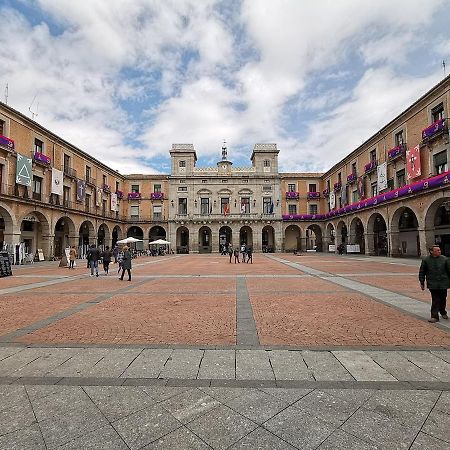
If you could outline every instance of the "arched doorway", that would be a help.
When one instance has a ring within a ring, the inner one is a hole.
[[[222,226],[219,230],[219,248],[222,249],[224,245],[227,249],[229,247],[228,246],[233,244],[232,239],[232,231],[230,227],[226,226]]]
[[[198,235],[198,252],[201,253],[211,253],[212,249],[211,236],[211,230],[210,228],[206,226],[202,226],[199,230]]]
[[[342,245],[347,245],[348,243],[348,231],[347,226],[344,221],[340,221],[337,226],[336,236],[337,238],[337,245],[344,244]]]
[[[356,217],[352,221],[350,225],[350,244],[358,245],[360,249],[359,253],[364,254],[365,252],[364,226],[360,218]]]
[[[189,230],[185,227],[180,227],[177,229],[176,236],[176,252],[179,253],[189,253]]]
[[[326,232],[325,239],[328,244],[327,248],[325,250],[329,252],[334,253],[336,250],[336,245],[335,240],[336,232],[333,224],[329,223],[326,228]]]
[[[71,218],[65,216],[60,218],[59,218],[55,225],[54,236],[54,256],[58,258],[62,257],[64,253],[64,249],[73,245],[75,245],[74,239],[75,235],[75,226]]]
[[[110,237],[110,233],[109,228],[106,224],[102,223],[99,227],[97,235],[97,245],[100,247],[104,249],[106,245],[109,245]]]
[[[90,244],[95,242],[95,230],[93,224],[89,220],[85,220],[80,226],[79,233],[79,250],[78,254],[80,258],[84,258],[87,253]]]
[[[153,226],[149,231],[149,242],[151,242],[160,239],[166,240],[166,232],[164,228],[160,226]]]
[[[240,246],[240,245],[244,244],[247,246],[251,246],[253,249],[253,235],[252,230],[249,226],[245,226],[240,229],[239,236],[239,241],[238,245]],[[234,243],[235,247],[236,246],[238,244]]]
[[[37,211],[32,211],[23,216],[21,221],[20,228],[21,233],[20,242],[24,244],[24,253],[31,255],[35,255],[38,249],[42,249],[45,257],[49,257],[50,249],[49,241],[50,237],[50,231],[49,222],[43,214]]]
[[[120,227],[119,226],[115,226],[112,232],[112,246],[114,249],[115,245],[116,247],[117,241],[122,239],[122,231]]]
[[[6,246],[11,246],[11,247],[8,251],[12,252],[12,244],[13,244],[12,239],[13,230],[15,226],[12,213],[7,210],[7,209],[0,206],[0,250],[8,247]],[[8,239],[8,236],[11,236],[11,239]]]
[[[275,250],[275,233],[273,227],[269,225],[266,225],[262,230],[262,251],[266,253],[273,253]]]
[[[315,250],[318,252],[322,252],[323,250],[322,231],[319,225],[309,225],[306,231],[306,250]]]
[[[290,225],[285,229],[284,247],[284,251],[289,252],[297,251],[301,251],[301,232],[300,228],[296,225]]]
[[[142,228],[141,228],[137,226],[131,226],[127,231],[127,237],[132,237],[136,239],[139,239],[141,241],[133,243],[133,248],[137,250],[143,250],[143,242],[144,234]]]
[[[450,198],[447,197],[436,201],[431,204],[426,214],[425,222],[426,240],[427,247],[435,244],[440,246],[443,255],[450,256]],[[425,254],[424,250],[422,253]]]
[[[392,247],[391,251],[393,255],[409,257],[418,257],[421,253],[418,228],[418,222],[417,217],[413,210],[407,207],[402,207],[395,211],[392,217],[391,226],[391,231]]]
[[[388,247],[387,228],[385,220],[381,214],[375,213],[370,217],[369,222],[368,231],[369,229],[369,235],[372,235],[372,242],[373,248],[371,253],[376,256],[388,256]]]

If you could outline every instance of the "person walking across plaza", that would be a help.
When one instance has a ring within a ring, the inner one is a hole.
[[[245,264],[246,260],[246,252],[247,248],[245,243],[242,243],[240,250],[242,256],[242,260]]]
[[[127,246],[126,245],[123,249],[123,253],[122,266],[121,264],[122,269],[122,273],[120,279],[122,281],[126,270],[128,274],[128,281],[131,281],[132,256]]]
[[[228,247],[229,262],[231,263],[232,261],[233,252],[233,248],[230,244]]]
[[[119,248],[117,245],[115,245],[112,251],[112,255],[114,256],[114,263],[117,263],[118,262]]]
[[[106,246],[104,251],[102,252],[101,256],[102,256],[104,272],[105,272],[105,275],[108,275],[109,271],[109,264],[111,263],[112,257],[112,252],[109,248],[109,246]]]
[[[422,261],[419,272],[419,279],[422,291],[425,289],[425,280],[430,291],[432,300],[431,309],[431,317],[428,321],[431,323],[435,323],[439,321],[439,313],[443,319],[448,319],[446,308],[447,291],[450,286],[450,268],[448,259],[445,256],[441,255],[441,250],[439,246],[435,245],[430,248],[430,255],[424,258]]]
[[[234,261],[235,265],[236,263],[240,263],[239,256],[239,249],[240,248],[236,247],[233,252],[234,256]]]
[[[247,261],[246,261],[248,265],[249,261],[252,265],[253,262],[252,253],[252,247],[250,246],[248,246],[246,251]]]
[[[74,266],[77,255],[77,252],[75,246],[73,246],[70,248],[69,255],[69,269],[74,269]]]
[[[87,259],[89,263],[90,269],[90,276],[93,277],[94,275],[94,270],[97,278],[99,276],[98,269],[98,262],[100,258],[100,253],[99,249],[94,245],[96,244],[92,244],[87,254]]]

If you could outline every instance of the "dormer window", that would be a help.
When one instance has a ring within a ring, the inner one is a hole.
[[[433,123],[444,118],[444,108],[443,103],[441,103],[435,107],[431,110],[432,119],[432,123]]]
[[[185,168],[186,166],[186,161],[184,160],[180,160],[179,163],[179,167],[181,168]]]
[[[34,153],[43,153],[43,142],[40,140],[36,138],[35,137],[34,144]],[[1,132],[0,134],[2,134]]]
[[[263,164],[265,168],[266,167],[270,167],[270,160],[264,160]]]
[[[395,134],[395,145],[396,147],[404,144],[404,131],[402,130]]]

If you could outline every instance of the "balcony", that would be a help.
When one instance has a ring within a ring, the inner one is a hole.
[[[42,165],[46,167],[49,167],[51,163],[51,158],[44,154],[39,152],[35,152],[33,156],[33,159],[35,163]]]
[[[338,182],[334,184],[334,189],[333,187],[334,192],[338,192],[340,191],[342,186],[341,182]]]
[[[117,199],[123,199],[124,194],[123,191],[117,190],[116,191]]]
[[[401,144],[397,146],[388,151],[388,159],[392,161],[400,157],[405,156],[406,152],[406,144]]]
[[[104,193],[110,193],[111,191],[110,186],[106,184],[103,184],[102,189]]]
[[[141,199],[141,193],[139,192],[131,192],[129,193],[128,194],[128,200],[137,200]]]
[[[434,140],[441,136],[445,133],[446,129],[446,120],[447,119],[443,118],[438,120],[428,127],[422,130],[422,143],[425,144]]]
[[[329,193],[330,193],[328,188],[324,189],[322,193],[324,194],[322,195],[326,198],[329,197]]]
[[[156,221],[161,221],[163,220],[162,213],[154,213],[153,216],[153,220]]]
[[[66,208],[72,208],[72,203],[71,201],[67,199],[63,199],[62,204],[63,207]]]
[[[150,196],[151,200],[163,200],[164,198],[164,193],[162,192],[152,192]]]
[[[89,185],[95,187],[96,183],[96,179],[91,178],[93,177],[87,176],[86,175],[86,180],[85,180],[87,185]]]
[[[354,183],[357,179],[357,175],[356,173],[352,173],[347,176],[347,182],[350,184]]]
[[[33,192],[32,195],[33,200],[42,201],[42,194],[39,192]]]
[[[1,135],[0,136],[0,147],[5,149],[8,151],[13,152],[15,149],[15,144],[13,140],[5,136]]]
[[[364,170],[365,174],[367,174],[373,172],[377,167],[377,162],[375,159],[364,166]]]
[[[307,199],[319,199],[320,197],[320,192],[307,192]]]
[[[68,177],[76,179],[77,178],[77,174],[76,170],[70,167],[64,167],[63,171],[64,175],[68,176]]]
[[[299,199],[299,192],[289,191],[287,192],[286,193],[286,199]]]

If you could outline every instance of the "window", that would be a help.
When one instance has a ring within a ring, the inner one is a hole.
[[[330,180],[327,180],[327,189],[329,193],[330,191]]]
[[[43,153],[43,142],[40,140],[36,138],[35,137],[34,144],[34,153],[38,152],[39,153]]]
[[[357,203],[358,201],[358,192],[359,191],[355,190],[353,191],[352,192],[352,203]]]
[[[356,176],[357,172],[356,162],[352,163],[352,164],[351,168],[352,167],[351,171],[352,169],[351,173]]]
[[[162,206],[160,205],[156,205],[154,206],[153,207],[153,220],[161,220],[162,218]]]
[[[182,160],[180,160],[179,163],[179,167],[182,168],[186,167],[186,161]]]
[[[316,184],[309,184],[309,188],[308,192],[316,192]]]
[[[293,215],[297,214],[297,205],[295,204],[289,204],[288,207],[288,211],[289,215]]]
[[[207,182],[207,180],[204,179],[200,181],[203,183],[204,184],[208,183]]]
[[[288,184],[288,192],[296,192],[296,185],[294,184]]]
[[[376,196],[378,192],[377,187],[377,182],[375,182],[371,184],[371,195],[372,197]]]
[[[404,138],[404,130],[402,130],[395,134],[395,146],[403,145],[405,141]]]
[[[273,207],[272,198],[270,197],[263,197],[263,214],[272,214],[273,212]]]
[[[434,162],[435,174],[440,174],[447,171],[448,164],[447,163],[447,151],[445,150],[441,152],[434,155],[433,158]]]
[[[313,214],[314,215],[318,213],[318,205],[316,204],[310,204],[309,207],[309,214]]]
[[[66,207],[70,207],[70,187],[64,186],[63,187],[63,205]]]
[[[376,149],[374,149],[370,151],[370,162],[376,162]]]
[[[394,179],[392,178],[390,179],[388,179],[387,184],[388,188],[386,189],[390,190],[393,190],[394,188]]]
[[[265,168],[266,167],[270,167],[270,160],[264,160],[263,164]]]
[[[139,187],[140,189],[139,185],[131,185],[131,192],[134,193],[138,193],[140,192]]]
[[[402,169],[396,172],[397,185],[397,189],[406,185],[405,170],[406,169]]]
[[[33,199],[37,200],[41,200],[42,198],[42,178],[35,176],[33,176]]]
[[[248,197],[241,197],[241,208],[240,210],[241,214],[249,214],[250,212],[250,198]]]
[[[85,199],[85,211],[88,212],[90,211],[91,200],[91,196],[90,194],[86,194]]]
[[[86,166],[85,170],[85,174],[86,180],[87,181],[89,182],[91,179],[91,167],[87,166]]]
[[[230,212],[229,199],[228,197],[221,198],[221,213],[223,214],[227,214]]]
[[[139,218],[139,207],[138,205],[134,206],[134,205],[130,207],[130,218],[133,220],[138,220]]]
[[[102,202],[102,215],[105,216],[106,214],[107,206],[107,202],[108,201],[104,200]]]
[[[187,213],[187,198],[179,198],[178,201],[178,214],[186,215]]]
[[[117,181],[116,180],[115,187],[116,192],[119,191],[119,182]]]
[[[63,163],[64,171],[65,173],[69,172],[70,166],[70,156],[65,154],[64,153],[64,158]]]
[[[341,173],[338,173],[338,183],[341,184],[342,184],[342,177]]]
[[[210,199],[208,198],[201,198],[200,201],[200,212],[202,215],[206,215],[210,214]]]
[[[155,193],[161,193],[161,184],[154,184],[153,191]]]
[[[339,208],[342,208],[343,204],[342,206],[342,196],[339,196],[338,200]]]
[[[439,120],[444,118],[444,108],[443,103],[441,103],[435,107],[431,110],[432,120],[433,123]]]
[[[5,122],[2,120],[0,120],[0,135],[5,135]]]
[[[179,186],[178,189],[179,192],[187,192],[188,188],[187,190],[187,186]]]
[[[263,186],[262,191],[265,192],[272,192],[272,186]]]
[[[107,176],[105,175],[103,175],[103,185],[107,185]]]

